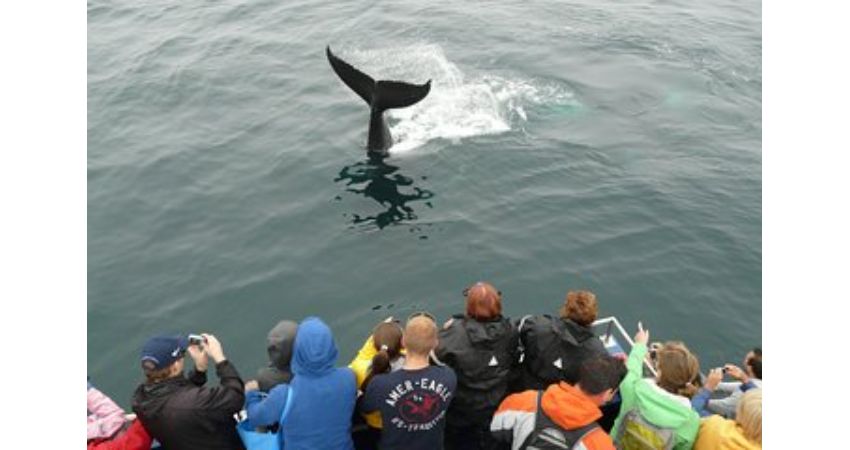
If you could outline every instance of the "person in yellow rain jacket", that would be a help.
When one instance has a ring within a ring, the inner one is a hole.
[[[401,368],[405,361],[405,353],[402,347],[402,339],[403,331],[400,325],[391,317],[375,327],[373,331],[350,364],[349,368],[354,371],[358,388],[361,392],[365,392],[366,388],[374,375],[392,372]],[[380,411],[374,411],[363,416],[369,428],[369,433],[376,443],[382,426]]]
[[[746,392],[741,398],[737,406],[735,420],[726,419],[718,415],[714,415],[702,420],[693,450],[762,450],[761,435],[762,422],[761,418],[762,404],[762,389],[754,389]]]

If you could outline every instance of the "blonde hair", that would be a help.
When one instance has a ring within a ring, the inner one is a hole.
[[[436,324],[429,318],[420,316],[409,320],[406,325],[403,335],[403,343],[409,354],[424,355],[428,355],[437,345],[437,329]]]
[[[672,341],[664,344],[657,354],[657,367],[660,372],[657,383],[663,389],[673,394],[691,398],[696,393],[699,374],[699,361],[682,342]]]
[[[753,389],[744,394],[737,405],[735,422],[740,425],[746,438],[761,445],[762,439],[762,389]]]

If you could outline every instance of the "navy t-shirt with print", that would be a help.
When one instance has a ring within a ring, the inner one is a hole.
[[[377,410],[381,412],[383,426],[379,448],[386,450],[398,449],[425,450],[442,449],[445,423],[445,415],[456,388],[456,376],[450,367],[429,366],[418,370],[407,370],[403,369],[374,377],[369,384],[362,400],[361,411],[365,413]]]

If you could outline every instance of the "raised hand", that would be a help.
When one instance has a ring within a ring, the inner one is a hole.
[[[204,350],[203,346],[199,344],[192,344],[188,346],[187,351],[194,362],[195,370],[199,372],[206,372],[208,365],[208,360],[207,355]]]
[[[714,391],[723,378],[723,372],[722,368],[715,368],[711,369],[706,379],[704,387],[710,390],[710,391]]]
[[[246,393],[250,391],[255,391],[259,389],[259,386],[257,380],[250,380],[244,383],[244,390]]]
[[[634,338],[635,343],[641,343],[645,345],[648,343],[650,335],[649,330],[644,330],[640,321],[638,324],[638,331]]]
[[[226,358],[223,352],[222,346],[218,340],[214,335],[202,333],[201,335],[205,338],[205,342],[204,349],[209,356],[217,364],[225,360]]]
[[[727,374],[736,379],[744,383],[746,383],[749,379],[748,375],[739,367],[733,364],[726,364],[724,367]]]

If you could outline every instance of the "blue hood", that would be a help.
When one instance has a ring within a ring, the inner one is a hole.
[[[293,373],[297,375],[319,376],[327,374],[334,370],[338,353],[331,331],[328,326],[317,317],[310,317],[302,321],[298,328],[294,344],[294,353],[291,364]]]

